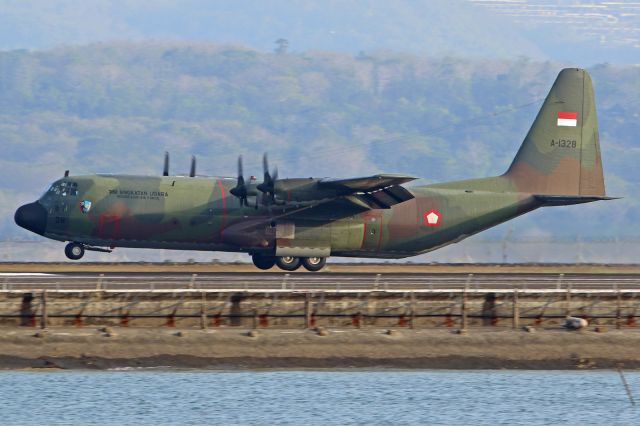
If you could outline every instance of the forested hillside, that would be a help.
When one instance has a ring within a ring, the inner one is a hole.
[[[235,175],[236,155],[244,154],[246,173],[260,174],[260,154],[267,150],[283,176],[348,176],[385,171],[415,174],[430,182],[467,178],[500,173],[508,166],[558,71],[567,64],[528,61],[468,60],[453,58],[430,58],[391,53],[350,55],[325,52],[291,53],[266,53],[233,46],[151,42],[100,44],[33,52],[0,51],[0,176],[0,238],[31,238],[12,223],[16,205],[37,198],[48,183],[70,168],[72,173],[113,172],[156,174],[161,171],[163,150],[172,152],[172,173],[187,172],[189,155],[197,154],[201,174]],[[563,209],[545,210],[512,223],[521,233],[596,236],[640,235],[637,225],[640,215],[635,195],[639,179],[637,138],[640,133],[640,67],[599,65],[590,69],[596,88],[606,180],[610,195],[628,197],[622,200],[570,208],[571,214],[559,214]]]

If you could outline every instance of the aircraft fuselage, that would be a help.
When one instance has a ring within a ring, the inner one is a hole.
[[[456,241],[543,205],[529,194],[508,193],[427,187],[408,188],[415,198],[384,209],[372,209],[351,214],[341,209],[323,209],[322,203],[310,204],[307,217],[299,213],[306,201],[284,200],[280,204],[256,207],[252,199],[249,206],[241,206],[238,199],[228,193],[235,184],[235,178],[170,176],[164,177],[94,175],[67,177],[57,181],[30,209],[41,210],[25,227],[46,237],[61,241],[73,241],[90,246],[154,248],[259,253],[272,253],[277,250],[282,255],[306,251],[309,255],[392,258],[400,258],[423,253]],[[288,216],[287,211],[297,211],[293,218]]]

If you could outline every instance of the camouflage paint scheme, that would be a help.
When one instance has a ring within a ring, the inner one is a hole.
[[[591,80],[586,70],[565,68],[559,75],[508,171],[501,176],[405,188],[400,185],[414,178],[400,175],[382,175],[348,180],[290,179],[276,180],[276,204],[262,204],[257,200],[262,194],[254,190],[248,206],[241,206],[239,199],[229,193],[236,184],[236,178],[171,176],[155,177],[112,175],[70,176],[56,181],[38,202],[47,210],[46,226],[41,233],[48,238],[99,247],[130,247],[241,252],[281,256],[348,256],[386,258],[402,258],[434,250],[543,206],[574,204],[606,199],[599,147],[597,121]],[[577,126],[558,126],[557,119],[561,112],[576,113]],[[88,213],[81,204],[85,200],[91,203]]]

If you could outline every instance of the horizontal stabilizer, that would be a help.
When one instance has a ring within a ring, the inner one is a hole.
[[[617,197],[597,196],[586,196],[564,195],[535,195],[534,197],[541,202],[546,206],[557,206],[579,204],[592,202],[596,201],[613,200],[618,199]]]

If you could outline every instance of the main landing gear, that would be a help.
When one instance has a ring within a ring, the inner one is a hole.
[[[314,272],[318,271],[324,267],[326,263],[326,258],[322,257],[307,257],[301,259],[302,265],[309,271]]]
[[[271,269],[275,264],[281,269],[287,271],[295,271],[301,266],[302,266],[309,271],[314,272],[321,270],[326,265],[326,258],[322,257],[304,257],[284,256],[280,257],[255,254],[252,257],[253,262],[256,267],[262,270],[266,270]]]
[[[298,269],[301,265],[300,258],[291,256],[283,256],[281,257],[277,257],[276,262],[275,262],[278,267],[286,271],[294,271]]]

